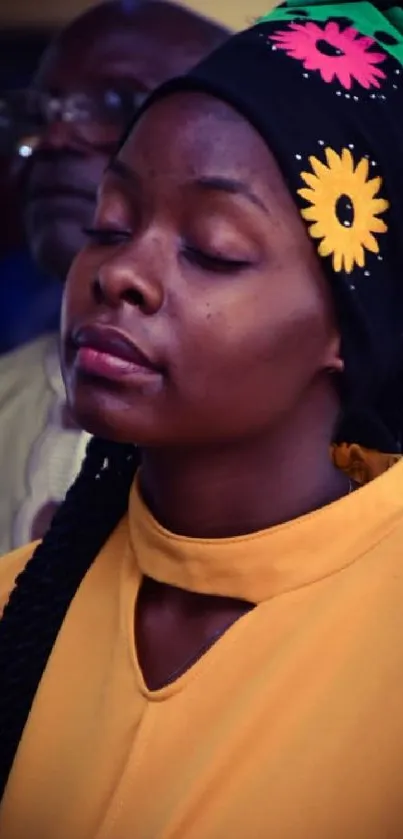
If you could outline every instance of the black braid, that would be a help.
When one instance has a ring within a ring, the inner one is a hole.
[[[0,801],[3,794],[13,762],[38,686],[67,611],[75,594],[91,564],[127,509],[129,492],[139,461],[139,452],[134,447],[93,439],[89,444],[82,470],[55,516],[49,531],[18,578],[0,623]]]

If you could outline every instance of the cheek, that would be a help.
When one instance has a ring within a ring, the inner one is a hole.
[[[75,318],[80,317],[81,312],[84,311],[91,298],[91,278],[95,276],[96,267],[87,250],[83,249],[75,259],[69,272],[65,286],[63,296],[61,320],[61,326],[62,336],[68,331],[70,324]]]
[[[309,373],[312,367],[316,368],[320,363],[321,354],[326,336],[326,332],[322,310],[314,296],[307,296],[302,299],[297,295],[290,294],[287,298],[283,298],[273,307],[268,309],[265,317],[264,308],[262,314],[255,322],[256,348],[261,351],[261,357],[282,374],[290,368],[294,369],[296,375],[305,368]]]
[[[218,312],[206,312],[205,317],[190,329],[188,346],[185,354],[187,373],[185,384],[190,401],[202,399],[217,411],[226,406],[240,416],[255,411],[260,414],[266,411],[283,410],[296,401],[321,367],[326,341],[325,322],[321,307],[315,295],[305,295],[303,302],[300,295],[290,293],[279,300],[261,296],[248,300],[241,306],[229,306]]]
[[[214,355],[217,364],[228,366],[235,366],[240,369],[255,368],[257,362],[268,363],[292,358],[294,363],[311,364],[313,359],[317,359],[319,350],[326,339],[326,318],[322,304],[315,293],[303,294],[290,288],[289,292],[281,295],[269,294],[244,297],[241,306],[237,301],[218,310],[206,305],[204,315],[190,331],[194,339],[194,356],[202,358],[208,353],[210,357]]]

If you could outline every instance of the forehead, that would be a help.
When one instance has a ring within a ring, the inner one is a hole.
[[[230,106],[205,94],[185,92],[173,94],[155,103],[140,119],[118,156],[129,166],[147,178],[167,178],[178,181],[205,176],[235,178],[252,187],[261,199],[273,205],[295,208],[293,202],[274,159],[262,138],[248,122]]]
[[[173,45],[164,41],[164,34],[160,27],[153,28],[141,21],[119,22],[96,21],[92,19],[65,33],[47,50],[34,80],[34,86],[46,89],[73,90],[81,86],[112,79],[133,80],[149,91],[176,73],[177,53]]]

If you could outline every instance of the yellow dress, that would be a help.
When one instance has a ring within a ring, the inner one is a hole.
[[[42,679],[0,809],[0,839],[375,839],[403,839],[403,464],[399,464],[360,490],[319,511],[266,531],[236,539],[194,540],[176,536],[159,527],[144,506],[134,484],[127,515],[98,556],[75,597]],[[258,605],[233,625],[211,649],[173,684],[153,692],[146,687],[136,656],[133,627],[136,598],[143,574],[189,590],[249,599]],[[5,602],[16,574],[32,553],[32,546],[3,559],[0,565],[0,596]]]

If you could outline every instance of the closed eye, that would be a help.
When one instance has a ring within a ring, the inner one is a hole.
[[[220,273],[228,273],[240,271],[249,268],[252,262],[245,260],[238,260],[225,258],[204,252],[194,247],[186,246],[183,251],[185,256],[190,263],[199,267],[205,270]]]
[[[132,235],[131,231],[126,229],[94,227],[87,227],[83,229],[85,235],[90,241],[99,246],[104,247],[115,246],[123,243],[129,241]]]

